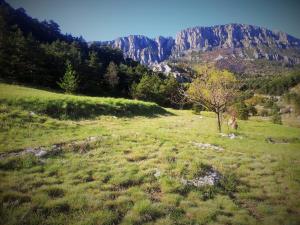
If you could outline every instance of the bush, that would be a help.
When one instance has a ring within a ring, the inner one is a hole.
[[[248,120],[249,114],[249,110],[247,106],[244,102],[245,101],[240,101],[242,102],[235,103],[231,109],[231,114],[237,115],[238,119],[244,120]]]
[[[161,105],[168,106],[172,105],[171,104],[170,100],[173,95],[178,91],[179,85],[175,78],[171,77],[167,78],[168,79],[163,79],[157,75],[154,75],[144,74],[142,78],[138,84],[134,82],[131,88],[131,94],[134,99],[138,99],[148,101],[155,102]]]
[[[282,124],[282,122],[281,115],[278,113],[274,113],[272,116],[271,121],[275,124]]]
[[[202,110],[203,112],[205,109],[202,105],[194,104],[193,103],[192,109],[194,113],[200,115]]]
[[[264,109],[260,111],[259,115],[263,117],[265,117],[269,116],[269,111],[266,109]]]
[[[273,97],[272,97],[270,98],[269,98],[265,101],[264,106],[266,108],[273,108],[274,106],[275,104],[276,106],[277,99]]]
[[[298,115],[300,114],[300,94],[294,93],[289,93],[284,96],[284,100],[289,104],[292,104],[294,108],[295,113]]]

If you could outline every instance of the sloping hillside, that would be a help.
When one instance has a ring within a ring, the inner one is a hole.
[[[239,121],[239,128],[235,135],[228,136],[216,133],[216,121],[213,114],[207,112],[197,116],[190,111],[172,110],[166,109],[167,113],[143,114],[133,110],[131,116],[110,114],[126,105],[147,109],[158,108],[155,104],[125,100],[69,96],[33,89],[1,84],[1,107],[0,128],[1,152],[11,152],[0,155],[0,175],[1,224],[8,224],[171,224],[299,224],[299,167],[300,129],[277,125],[262,120]],[[52,114],[43,109],[51,103],[51,107],[61,109],[61,101],[77,108],[92,104],[104,107],[111,105],[110,110],[105,116],[101,112],[95,117],[84,120],[72,117],[57,116],[60,120],[53,118]],[[224,126],[226,133],[233,132]]]

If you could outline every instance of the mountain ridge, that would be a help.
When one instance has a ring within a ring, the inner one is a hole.
[[[96,42],[101,45],[107,45],[114,48],[118,48],[122,50],[125,58],[130,58],[143,64],[150,65],[154,63],[158,63],[172,59],[179,59],[186,55],[189,51],[197,51],[200,53],[206,53],[233,49],[230,57],[239,58],[245,60],[265,59],[270,61],[274,61],[292,65],[300,64],[300,39],[281,31],[274,31],[260,26],[235,23],[230,24],[207,26],[199,26],[187,28],[180,31],[176,34],[175,38],[159,36],[155,38],[150,38],[144,35],[131,35],[124,37],[120,37],[112,41]],[[214,57],[217,61],[222,60],[227,57],[220,55],[219,59]],[[199,59],[201,62],[206,60]]]

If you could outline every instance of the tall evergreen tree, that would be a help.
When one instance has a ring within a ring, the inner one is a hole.
[[[70,62],[68,60],[66,63],[66,71],[64,77],[58,83],[58,84],[65,92],[66,93],[74,93],[78,87],[78,78],[76,74],[76,72],[73,68]]]

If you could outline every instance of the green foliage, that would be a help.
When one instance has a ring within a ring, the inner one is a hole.
[[[41,117],[37,114],[30,117],[29,112],[16,110],[12,106],[0,107],[1,113],[14,118],[25,118],[14,124],[10,122],[10,130],[0,130],[0,140],[6,144],[0,151],[7,151],[8,146],[19,146],[15,149],[39,146],[50,146],[59,142],[79,141],[92,136],[100,138],[96,145],[91,145],[88,152],[80,153],[69,151],[68,144],[62,146],[61,154],[56,156],[49,155],[39,160],[38,165],[28,163],[26,167],[21,167],[0,168],[0,200],[3,206],[1,210],[1,222],[8,225],[17,224],[86,224],[241,224],[270,224],[278,225],[285,221],[291,224],[299,224],[297,210],[299,206],[297,178],[299,174],[299,163],[294,159],[299,159],[299,143],[300,129],[286,126],[278,126],[263,120],[255,121],[251,119],[239,122],[240,128],[239,135],[244,138],[229,139],[215,134],[215,118],[214,113],[206,111],[201,119],[190,111],[167,109],[175,115],[154,117],[114,117],[109,115],[81,121],[58,121],[46,116]],[[220,173],[221,182],[214,186],[198,187],[183,185],[181,177],[192,178],[206,174],[212,168]],[[27,92],[26,98],[29,94],[49,97],[49,92],[12,86],[12,90],[5,87],[5,95],[12,95],[14,99],[20,98],[20,91]],[[224,151],[197,148],[192,142],[213,144],[223,147]],[[1,163],[7,162],[10,157],[1,154]],[[39,129],[27,129],[33,122]],[[273,137],[274,143],[267,142],[266,137]],[[26,132],[28,136],[20,136],[18,132]],[[259,214],[259,218],[253,217],[253,212]],[[256,211],[249,211],[249,205]],[[41,118],[47,118],[46,122],[42,122]],[[75,129],[67,129],[70,125]],[[48,125],[47,129],[42,127]]]
[[[271,116],[272,114],[271,121],[275,124],[282,124],[282,121],[280,113],[279,114],[280,109],[275,102],[274,104],[273,102],[273,105],[271,109]]]
[[[277,112],[275,113],[273,113],[271,120],[274,124],[282,124],[282,122],[281,115]]]
[[[218,70],[214,68],[204,67],[197,67],[196,70],[198,74],[197,78],[193,80],[185,94],[190,102],[201,105],[210,111],[212,111],[217,114],[217,119],[218,131],[221,132],[221,115],[225,110],[227,106],[236,96],[237,91],[236,86],[237,81],[235,77],[231,72],[224,70]]]
[[[296,86],[299,82],[300,84],[300,73],[299,71],[288,74],[283,74],[279,76],[262,77],[249,79],[244,82],[244,86],[241,88],[244,90],[255,90],[259,92],[260,93],[272,95],[282,95],[287,92],[291,87]]]
[[[152,203],[148,200],[143,200],[138,202],[137,202],[132,209],[127,215],[124,220],[125,222],[125,224],[143,224],[147,222],[156,220],[159,217],[163,214],[163,211],[158,207],[156,206],[159,204],[150,204]]]
[[[109,67],[108,65],[107,71],[105,75],[106,80],[110,87],[113,88],[114,88],[119,84],[118,69],[117,65],[113,62],[110,62]]]
[[[274,113],[272,117],[272,122],[276,124],[282,124],[281,115],[278,113]]]
[[[243,102],[245,101],[242,101],[234,104],[234,109],[238,118],[239,119],[244,120],[248,120],[249,114],[249,107],[247,107],[247,105]]]
[[[198,162],[194,163],[191,167],[191,172],[192,178],[195,178],[205,176],[208,172],[212,171],[212,166],[201,162]]]
[[[20,157],[11,157],[0,161],[0,169],[7,170],[16,170],[30,168],[39,164],[39,163],[36,157],[30,154],[27,154],[27,155]]]
[[[276,107],[274,108],[278,107],[276,105],[277,99],[274,97],[269,97],[271,98],[267,98],[264,103],[264,107],[267,108],[271,108],[269,109]]]
[[[63,189],[55,187],[53,187],[46,189],[46,192],[50,198],[60,198],[64,196],[65,195],[65,191]]]
[[[300,114],[300,94],[298,94],[294,92],[290,93],[288,93],[285,95],[284,96],[285,101],[289,104],[292,104],[294,108],[295,113],[298,115]]]
[[[138,84],[133,84],[131,93],[133,98],[148,101],[160,102],[162,101],[161,97],[161,91],[160,87],[162,83],[161,79],[156,75],[149,76],[145,74],[143,76]]]
[[[78,87],[78,78],[75,71],[72,66],[70,62],[68,61],[66,64],[66,70],[65,74],[63,78],[62,77],[59,83],[58,81],[58,85],[65,91],[65,93],[71,94],[69,93],[74,93]]]
[[[23,194],[16,192],[11,191],[6,193],[2,196],[1,201],[3,203],[14,205],[19,205],[23,203],[26,203],[31,201],[31,197],[25,194]]]
[[[254,105],[248,105],[247,107],[249,114],[253,115],[251,116],[256,116],[257,115],[257,111]]]
[[[262,109],[259,114],[260,116],[265,117],[269,116],[269,111],[266,109]]]
[[[29,110],[38,113],[61,119],[70,119],[93,118],[97,116],[104,115],[131,116],[139,115],[150,116],[154,116],[155,114],[166,113],[165,110],[154,103],[148,103],[140,101],[117,98],[100,98],[68,95],[60,94],[28,88],[11,85],[0,84],[0,103],[19,107],[25,110]]]
[[[224,175],[223,176],[220,182],[220,185],[225,193],[231,195],[235,192],[237,191],[238,180],[237,176],[233,173],[228,173]]]
[[[178,91],[179,85],[175,78],[171,77],[166,78],[168,79],[163,79],[161,78],[157,75],[152,75],[144,74],[139,83],[135,83],[132,85],[131,92],[132,97],[138,99],[148,101],[152,101],[162,105],[169,105],[171,104],[170,99],[172,95]]]
[[[205,108],[201,105],[197,104],[193,104],[192,109],[193,110],[195,114],[201,114],[201,111],[205,111]]]
[[[88,45],[83,39],[61,34],[59,27],[54,21],[45,21],[41,22],[28,16],[23,10],[15,10],[5,3],[1,3],[0,8],[0,79],[9,82],[16,82],[20,83],[53,88],[57,89],[61,86],[68,92],[72,92],[74,83],[78,83],[78,88],[77,92],[92,95],[119,96],[126,97],[130,97],[130,88],[133,82],[138,82],[143,73],[148,73],[148,69],[136,62],[123,59],[123,54],[121,50],[112,48],[95,43]],[[74,82],[68,74],[65,80],[61,80],[61,75],[66,73],[65,62],[70,60],[79,82]],[[122,71],[116,73],[120,64],[125,65]]]

